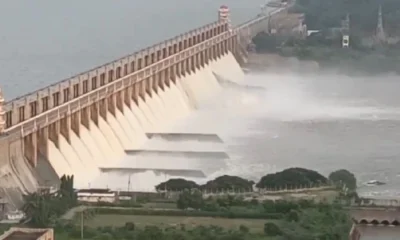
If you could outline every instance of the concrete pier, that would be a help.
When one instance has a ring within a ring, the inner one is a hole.
[[[0,97],[0,195],[7,197],[16,207],[22,203],[21,195],[36,191],[42,187],[58,186],[58,178],[65,174],[74,174],[76,188],[88,187],[100,174],[100,168],[118,168],[118,161],[126,154],[125,150],[138,149],[148,138],[147,133],[161,133],[167,130],[169,124],[195,110],[199,102],[218,93],[219,85],[213,73],[235,82],[242,82],[244,74],[238,63],[246,60],[246,48],[256,34],[267,29],[271,17],[286,14],[284,9],[277,9],[274,14],[263,14],[235,28],[230,25],[229,9],[223,5],[219,11],[219,20],[137,52],[52,85],[6,102]]]

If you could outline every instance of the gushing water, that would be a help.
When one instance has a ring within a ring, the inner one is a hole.
[[[244,83],[237,80],[241,73],[229,57],[210,63],[210,67],[200,69],[196,73],[185,76],[151,96],[146,95],[146,102],[139,98],[137,106],[132,100],[132,108],[124,107],[124,115],[117,111],[116,117],[108,122],[100,119],[100,131],[95,126],[89,130],[92,140],[81,140],[92,157],[94,151],[101,152],[104,157],[99,159],[97,166],[106,169],[93,179],[84,179],[93,187],[109,187],[115,189],[123,189],[153,191],[155,185],[171,177],[184,176],[202,182],[222,174],[240,175],[255,180],[262,175],[288,167],[297,166],[316,168],[324,173],[343,167],[342,160],[349,164],[347,168],[363,178],[362,171],[357,168],[358,164],[367,165],[375,161],[365,153],[372,155],[372,151],[362,150],[362,146],[374,146],[377,141],[368,141],[363,137],[358,136],[355,130],[364,128],[361,132],[365,134],[382,136],[382,129],[371,127],[384,121],[397,121],[400,113],[396,105],[391,103],[392,98],[384,94],[376,96],[377,85],[373,79],[357,79],[336,75],[303,75],[288,73],[279,75],[270,73],[246,75]],[[213,133],[223,139],[223,142],[187,138],[177,139],[161,137],[164,132],[166,137],[170,133]],[[206,159],[199,157],[190,158],[176,155],[175,151],[211,152],[228,152],[229,158],[214,158]],[[163,154],[126,154],[124,150],[158,150],[164,150]],[[218,77],[237,84],[230,88],[218,84]],[[207,177],[201,180],[194,171],[206,172]],[[56,167],[59,172],[67,172],[68,166]],[[386,135],[385,143],[398,137]],[[146,133],[160,133],[149,139]],[[385,145],[385,151],[393,151],[392,147]],[[393,80],[385,85],[396,86]],[[260,86],[256,90],[250,86]],[[55,153],[53,148],[53,155],[64,155]],[[217,98],[211,96],[219,93]]]

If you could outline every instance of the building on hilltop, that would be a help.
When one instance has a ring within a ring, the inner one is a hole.
[[[53,229],[48,228],[44,229],[30,228],[18,228],[12,227],[2,235],[0,236],[0,240],[53,240],[54,238],[54,233]]]

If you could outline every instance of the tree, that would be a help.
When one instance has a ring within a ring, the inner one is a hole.
[[[269,35],[268,33],[264,32],[259,32],[252,40],[252,42],[255,44],[257,52],[275,52],[280,45],[282,41],[278,37],[274,35]]]
[[[276,173],[264,175],[257,184],[256,187],[261,188],[288,188],[309,187],[312,185],[321,184],[327,184],[327,178],[315,171],[307,169],[301,168],[290,168]]]
[[[77,200],[76,195],[73,188],[73,176],[69,176],[63,175],[60,179],[61,181],[60,188],[57,193],[52,193],[48,190],[39,191],[28,195],[24,196],[25,203],[23,207],[23,210],[26,214],[31,224],[37,227],[48,227],[54,225],[57,218],[66,212],[70,208],[76,205]]]
[[[160,183],[155,187],[157,191],[161,191],[165,190],[170,191],[182,191],[186,189],[187,190],[199,188],[199,185],[197,184],[193,181],[186,180],[181,178],[176,178],[178,179],[169,179],[168,181]]]
[[[25,205],[23,206],[23,210],[33,226],[38,227],[46,227],[50,224],[50,220],[54,218],[51,217],[56,213],[51,209],[51,202],[52,197],[49,193],[43,192],[45,193],[37,192],[24,196],[25,200]]]
[[[249,228],[248,227],[244,225],[240,225],[239,227],[239,231],[243,233],[249,233]]]
[[[189,208],[198,209],[202,208],[204,205],[204,200],[202,194],[199,190],[191,190],[193,191],[188,190],[184,190],[179,196],[177,202],[177,207],[180,209],[185,209]]]
[[[209,181],[205,184],[200,186],[201,189],[208,190],[217,190],[215,191],[222,190],[243,190],[247,191],[251,190],[254,183],[253,181],[250,181],[246,179],[235,176],[224,175],[222,176],[216,178],[216,179]]]
[[[264,224],[264,234],[268,236],[277,236],[282,234],[282,232],[280,228],[274,223],[270,222],[268,222]]]
[[[340,169],[329,174],[329,180],[336,185],[341,188],[346,187],[350,190],[355,190],[357,187],[357,181],[354,175],[355,174],[353,174],[347,170],[343,169]]]
[[[125,225],[125,229],[128,231],[134,231],[135,229],[135,224],[132,222],[126,222]]]
[[[290,212],[286,214],[286,219],[290,222],[298,222],[299,220],[299,213],[295,210],[291,209],[293,210],[290,210]]]

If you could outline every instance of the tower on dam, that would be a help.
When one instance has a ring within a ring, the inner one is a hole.
[[[121,174],[114,174],[115,179],[109,179],[110,173],[103,174],[102,169],[121,169],[121,163],[128,153],[138,149],[148,140],[148,133],[167,131],[172,123],[194,111],[200,102],[216,95],[220,89],[216,75],[235,82],[242,81],[244,75],[237,60],[242,57],[239,50],[258,32],[267,28],[267,18],[263,15],[235,28],[231,28],[229,7],[221,6],[218,21],[198,28],[116,60],[7,102],[0,95],[0,196],[5,197],[16,206],[22,204],[22,195],[33,192],[42,187],[57,187],[61,175],[75,175],[75,188],[104,187],[114,184],[114,188],[119,188]],[[143,169],[138,163],[134,166],[130,163],[129,168]],[[137,179],[132,179],[132,184],[140,182],[140,173]],[[146,179],[147,184],[154,184]]]

